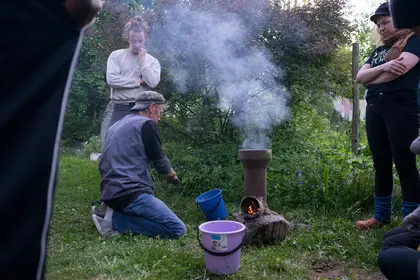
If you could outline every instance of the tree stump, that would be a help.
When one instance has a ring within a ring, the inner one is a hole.
[[[248,220],[242,212],[236,212],[232,213],[232,215],[236,221],[243,223],[246,227],[245,240],[245,244],[250,245],[260,244],[261,245],[270,245],[282,242],[285,238],[289,228],[289,222],[282,216],[273,211],[266,209],[266,211],[263,215]]]

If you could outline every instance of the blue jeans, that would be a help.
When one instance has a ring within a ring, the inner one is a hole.
[[[123,212],[118,212],[114,211],[113,218],[113,226],[119,233],[127,233],[140,234],[152,237],[160,236],[162,238],[178,238],[182,236],[186,233],[186,226],[161,200],[150,194],[143,194],[138,196],[136,200],[135,200],[125,208]]]

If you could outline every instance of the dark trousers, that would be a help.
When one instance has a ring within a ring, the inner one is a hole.
[[[402,227],[397,227],[385,233],[384,239],[382,244],[382,248],[378,256],[378,264],[381,271],[389,280],[416,280],[420,279],[419,274],[419,267],[420,253],[416,251],[418,246],[420,243],[420,230],[418,229],[408,230]]]
[[[118,104],[114,103],[111,117],[108,127],[109,127],[115,123],[116,122],[120,120],[124,117],[130,114],[132,114],[131,109],[134,105],[134,103],[130,104],[131,105]]]
[[[65,88],[71,64],[79,38],[80,32],[63,6],[63,1],[35,0],[2,0],[0,8],[0,29],[2,36],[0,43],[0,165],[0,219],[1,223],[0,240],[0,279],[43,279],[47,248],[47,243],[57,170],[59,141],[66,102]]]
[[[393,176],[392,169],[394,161],[400,180],[402,192],[403,200],[418,203],[420,203],[420,179],[416,164],[416,157],[410,150],[410,146],[413,140],[417,138],[419,130],[419,110],[417,105],[404,101],[404,97],[396,93],[391,94],[383,94],[371,98],[367,100],[366,127],[369,145],[372,153],[375,170],[375,195],[379,197],[384,197],[392,195],[393,185]]]
[[[418,90],[418,94],[417,98],[419,109],[420,107],[420,84],[419,82]]]

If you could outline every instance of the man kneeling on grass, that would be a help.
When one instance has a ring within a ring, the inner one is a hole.
[[[156,125],[164,112],[165,100],[161,94],[153,91],[145,91],[140,93],[132,110],[133,114],[126,116],[109,128],[104,145],[102,157],[99,164],[99,168],[102,178],[100,185],[102,203],[100,208],[92,206],[92,218],[99,233],[104,236],[116,235],[122,233],[142,234],[151,237],[159,236],[163,238],[178,238],[186,233],[186,226],[163,202],[154,196],[154,189],[149,167],[149,161],[159,173],[166,175],[167,180],[178,185],[179,181],[167,157],[163,152],[158,131]]]

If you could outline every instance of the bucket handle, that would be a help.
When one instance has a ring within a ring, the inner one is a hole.
[[[220,203],[222,199],[221,195],[220,197],[219,195],[219,199],[215,207],[211,210],[206,212],[202,210],[198,203],[196,203],[197,207],[198,208],[206,215],[210,213],[211,213],[217,209],[220,204]]]
[[[228,256],[236,252],[242,247],[245,245],[244,241],[245,237],[245,233],[242,242],[235,248],[233,250],[226,252],[214,252],[204,247],[204,246],[200,240],[199,235],[199,231],[198,227],[196,228],[197,234],[197,240],[201,248],[207,253],[214,256],[220,256],[220,257],[224,256]]]

